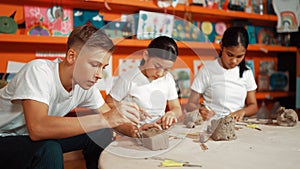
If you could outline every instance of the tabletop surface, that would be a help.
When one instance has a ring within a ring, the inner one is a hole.
[[[170,140],[170,145],[167,150],[153,151],[147,149],[137,144],[136,140],[128,137],[124,137],[111,143],[102,153],[99,159],[99,167],[102,169],[151,169],[165,168],[160,166],[163,159],[168,159],[202,165],[202,169],[239,169],[294,169],[299,168],[300,150],[300,123],[293,127],[286,127],[274,125],[259,125],[261,131],[243,126],[239,130],[235,130],[238,139],[229,141],[215,141],[210,139],[205,143],[208,149],[202,151],[197,134],[201,129],[197,127],[193,129],[188,129],[183,125],[177,124],[167,131],[171,135]],[[174,168],[197,168],[195,167],[171,167]]]

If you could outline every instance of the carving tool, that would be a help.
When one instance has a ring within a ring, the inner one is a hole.
[[[143,146],[143,137],[141,132],[139,128],[141,127],[140,123],[136,125],[137,131],[136,135],[137,133],[138,142],[139,140],[138,144],[142,146]]]
[[[161,167],[202,167],[202,165],[197,164],[193,164],[181,162],[170,160],[165,160],[161,162]]]
[[[209,119],[205,121],[204,122],[202,125],[202,131],[200,132],[200,136],[199,140],[201,144],[203,144],[207,142],[210,137],[212,133],[212,132],[207,131],[211,128],[210,125],[211,127],[211,122],[212,118]],[[208,111],[212,111],[209,107],[202,103],[201,102],[201,106],[202,106],[208,110]]]
[[[253,124],[247,124],[246,127],[254,129],[261,131],[261,129],[257,126],[259,125]]]
[[[183,163],[190,163],[185,161],[179,160],[175,160],[175,159],[160,157],[154,156],[149,158],[145,158],[147,161],[147,159],[160,160],[158,161],[170,160]]]
[[[202,103],[201,102],[201,106],[205,107],[208,111],[212,111],[208,106]]]
[[[238,125],[247,126],[245,127],[255,129],[261,131],[261,130],[257,124],[249,124],[241,122],[237,122],[234,124]]]

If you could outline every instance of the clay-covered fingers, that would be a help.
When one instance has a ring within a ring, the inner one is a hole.
[[[239,122],[240,120],[241,122],[243,118],[244,117],[237,114],[230,114],[229,116],[233,117],[234,121]]]
[[[161,122],[163,129],[167,129],[175,123],[179,122],[178,121],[174,113],[172,112],[168,112],[161,118]]]
[[[148,124],[144,124],[144,125],[140,127],[140,130],[147,130],[151,128],[156,128],[160,130],[162,130],[161,126],[156,123],[146,123]]]
[[[229,116],[233,117],[233,119],[237,122],[242,121],[245,114],[245,111],[244,110],[240,110],[236,112],[234,112],[229,114]]]
[[[205,109],[200,109],[199,111],[204,121],[208,120],[209,119],[215,115],[216,113],[214,111],[210,111],[210,110],[203,108]]]
[[[237,117],[236,114],[232,113],[227,116],[234,118],[232,119],[235,121],[237,121]]]
[[[239,116],[238,115],[235,119],[236,122],[238,122],[242,121],[243,117]]]

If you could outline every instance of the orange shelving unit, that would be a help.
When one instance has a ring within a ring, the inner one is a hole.
[[[276,91],[275,91],[268,91],[264,92],[260,92],[256,93],[257,100],[258,99],[270,99],[279,98],[286,97],[295,96],[295,93],[293,92]]]
[[[0,34],[0,42],[3,43],[25,43],[40,44],[57,45],[66,45],[67,41],[67,38],[65,37],[58,37],[40,36],[33,36],[23,35],[5,34]]]
[[[24,5],[23,4],[33,5],[37,4],[41,6],[46,5],[54,5],[52,4],[60,5],[64,7],[76,8],[91,9],[98,9],[104,14],[110,14],[103,18],[107,20],[112,20],[116,19],[120,17],[120,15],[114,15],[116,13],[127,13],[131,14],[139,11],[140,10],[146,10],[158,12],[166,12],[170,14],[173,14],[179,17],[183,17],[183,16],[186,11],[191,12],[195,20],[204,19],[214,21],[222,20],[231,21],[235,19],[243,19],[250,20],[256,24],[263,25],[275,26],[277,21],[277,16],[273,15],[263,15],[251,13],[247,13],[238,11],[224,10],[206,8],[199,6],[192,5],[188,6],[179,4],[175,7],[177,8],[169,7],[166,10],[158,7],[155,3],[155,0],[150,1],[146,0],[131,0],[127,1],[121,0],[107,0],[107,3],[112,10],[107,9],[104,4],[105,0],[68,0],[54,1],[56,2],[45,0],[20,0],[16,1],[6,0],[2,0],[0,3]],[[112,17],[113,15],[116,17]]]
[[[260,22],[266,24],[266,22],[273,25],[277,20],[277,16],[273,15],[262,15],[237,11],[223,10],[207,8],[202,7],[193,5],[188,6],[180,4],[179,4],[175,7],[177,8],[169,7],[167,9],[167,13],[174,14],[177,16],[183,16],[184,12],[188,11],[192,13],[194,19],[204,18],[216,20],[222,20],[245,19],[250,19],[258,23]],[[122,10],[125,11],[131,10],[129,12],[141,10],[139,9],[161,12],[165,10],[161,9],[156,6],[155,1],[150,1],[132,0],[128,1],[118,0],[107,0],[108,3],[112,10],[117,9],[123,8],[127,8],[127,10]],[[104,0],[85,0],[85,2],[94,2],[98,4],[102,4],[106,1]]]
[[[67,37],[60,37],[38,36],[17,35],[11,34],[0,34],[0,43],[35,43],[39,44],[58,45],[65,45],[67,41]],[[289,47],[274,45],[273,45],[272,45],[250,44],[248,47],[248,51],[252,51],[273,52],[297,52],[297,47],[293,46]],[[124,39],[117,39],[115,45],[121,47],[130,47],[143,48],[147,47],[150,41],[150,40],[125,39]],[[181,48],[189,48],[210,49],[214,49],[219,50],[219,44],[215,43],[197,42],[178,42],[178,47]]]

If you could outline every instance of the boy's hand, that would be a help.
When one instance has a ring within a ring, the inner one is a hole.
[[[156,123],[147,123],[143,125],[138,129],[141,130],[147,130],[151,128],[156,128],[160,130],[162,130],[161,126]]]
[[[136,126],[131,123],[125,123],[123,124],[118,126],[114,128],[116,131],[120,133],[129,137],[133,137],[136,138],[137,136],[138,129],[137,126]]]
[[[172,125],[178,121],[176,116],[174,112],[170,111],[169,111],[167,112],[166,112],[164,116],[159,120],[155,123],[161,124],[163,129],[167,129]]]
[[[136,125],[140,122],[141,116],[140,108],[134,103],[130,102],[122,101],[118,103],[115,103],[115,108],[114,108],[108,113],[104,113],[103,115],[106,119],[107,123],[108,121],[109,127],[115,128],[114,127],[121,125],[125,123],[130,123],[134,125]]]

